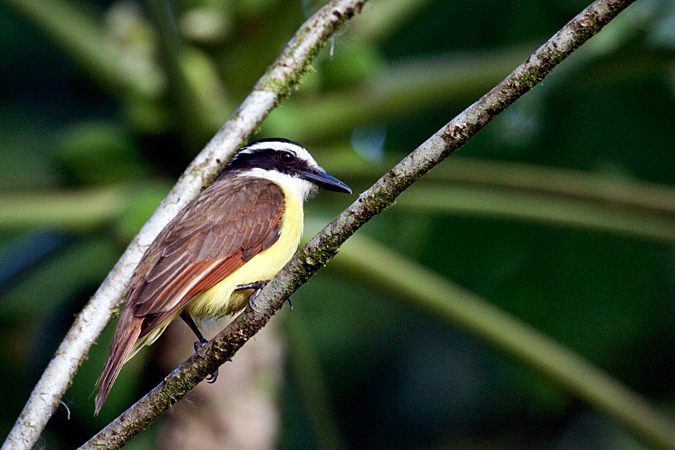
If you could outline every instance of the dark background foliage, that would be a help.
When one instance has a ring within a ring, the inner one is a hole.
[[[665,409],[672,409],[675,392],[674,226],[675,142],[675,8],[673,2],[653,0],[636,3],[445,163],[361,231],[365,236],[482,297],[559,341]],[[63,11],[35,2],[47,17],[29,13],[28,1],[6,0],[0,3],[0,268],[0,383],[5,386],[0,417],[1,434],[7,433],[75,315],[85,303],[182,170],[232,112],[303,21],[319,5],[312,2],[194,0],[140,3],[121,1],[55,2],[71,9]],[[295,338],[312,346],[339,434],[348,448],[637,448],[641,445],[604,415],[511,356],[426,310],[415,298],[405,298],[338,258],[294,296],[296,311],[276,317]],[[321,54],[297,91],[271,115],[256,137],[281,136],[302,142],[325,168],[359,192],[507,74],[586,5],[578,1],[454,1],[372,2]],[[63,399],[74,414],[56,413],[42,440],[50,449],[77,446],[163,376],[143,356],[126,367],[102,417],[93,419],[91,393],[110,340],[110,325]],[[313,406],[303,395],[307,376],[297,364],[288,369],[279,403],[282,418],[279,448],[328,448],[310,419]],[[348,204],[344,197],[324,193],[307,206],[308,228],[315,228]],[[607,186],[606,197],[589,202],[580,195],[557,196],[577,184]],[[537,179],[562,180],[560,191],[542,189]],[[508,187],[492,180],[492,173],[512,176]],[[638,196],[637,209],[623,204],[624,193]],[[288,337],[289,358],[303,349]],[[140,440],[148,445],[158,429],[151,427]],[[670,210],[652,206],[661,197]],[[67,11],[84,12],[84,22]]]

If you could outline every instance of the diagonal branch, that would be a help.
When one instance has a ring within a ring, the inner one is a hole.
[[[597,0],[573,19],[502,82],[441,129],[385,175],[303,247],[259,296],[256,302],[262,313],[247,309],[211,341],[167,377],[163,382],[84,445],[81,449],[94,449],[103,445],[109,448],[118,448],[143,429],[173,403],[181,399],[206,376],[229,359],[262,328],[288,297],[315,272],[329,261],[343,243],[366,222],[392,204],[398,195],[415,181],[465,143],[497,115],[544,78],[556,66],[628,6],[633,0]],[[655,426],[648,438],[653,443],[666,448],[672,447],[675,442],[671,426]]]
[[[290,93],[319,51],[336,30],[360,10],[365,0],[332,0],[303,24],[274,63],[257,83],[249,96],[188,167],[169,194],[137,235],[90,301],[77,317],[33,391],[28,401],[3,445],[3,449],[29,449],[33,447],[51,416],[58,406],[78,367],[86,358],[88,351],[110,319],[112,312],[123,300],[123,291],[134,269],[146,248],[171,218],[206,186],[211,184],[226,162],[256,129],[273,108]]]

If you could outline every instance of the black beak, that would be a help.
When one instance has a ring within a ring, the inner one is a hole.
[[[303,172],[302,176],[305,180],[309,181],[315,184],[321,188],[326,190],[338,192],[351,194],[352,192],[351,188],[348,185],[332,176],[324,172],[308,172]]]

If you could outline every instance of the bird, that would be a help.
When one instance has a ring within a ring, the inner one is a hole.
[[[108,356],[96,385],[98,392],[95,399],[95,416],[99,413],[123,365],[144,346],[152,344],[175,318],[181,317],[199,339],[195,344],[195,351],[206,342],[197,325],[238,312],[249,304],[254,307],[253,299],[264,286],[290,259],[297,249],[303,230],[303,202],[321,189],[352,194],[348,185],[326,173],[303,146],[289,139],[271,138],[256,141],[237,152],[214,183],[183,208],[163,229],[145,251],[128,284],[128,295],[113,337]],[[218,375],[214,371],[211,382]]]

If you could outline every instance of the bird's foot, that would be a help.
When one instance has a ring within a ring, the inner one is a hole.
[[[184,311],[179,315],[195,334],[199,340],[194,343],[194,348],[195,352],[198,352],[200,348],[208,342],[204,337],[197,326],[192,318],[187,312]],[[207,376],[205,379],[208,383],[214,383],[218,376],[218,369],[216,368],[214,372]]]
[[[251,309],[258,313],[263,313],[254,303],[257,296],[262,290],[269,282],[271,280],[262,280],[255,282],[249,283],[237,286],[234,290],[243,290],[254,289],[254,292],[249,296],[248,303]]]
[[[215,383],[217,379],[219,371],[217,367],[212,373],[205,377],[205,380],[209,383]],[[194,346],[195,352],[198,352],[201,347],[207,343],[208,343],[208,340],[205,339],[194,342]]]
[[[241,290],[254,289],[254,292],[249,296],[248,303],[251,309],[258,313],[262,313],[262,311],[256,306],[254,302],[256,297],[262,290],[270,281],[269,279],[260,281],[244,284],[235,287],[234,291]],[[293,310],[293,303],[290,297],[288,299],[290,310]]]

